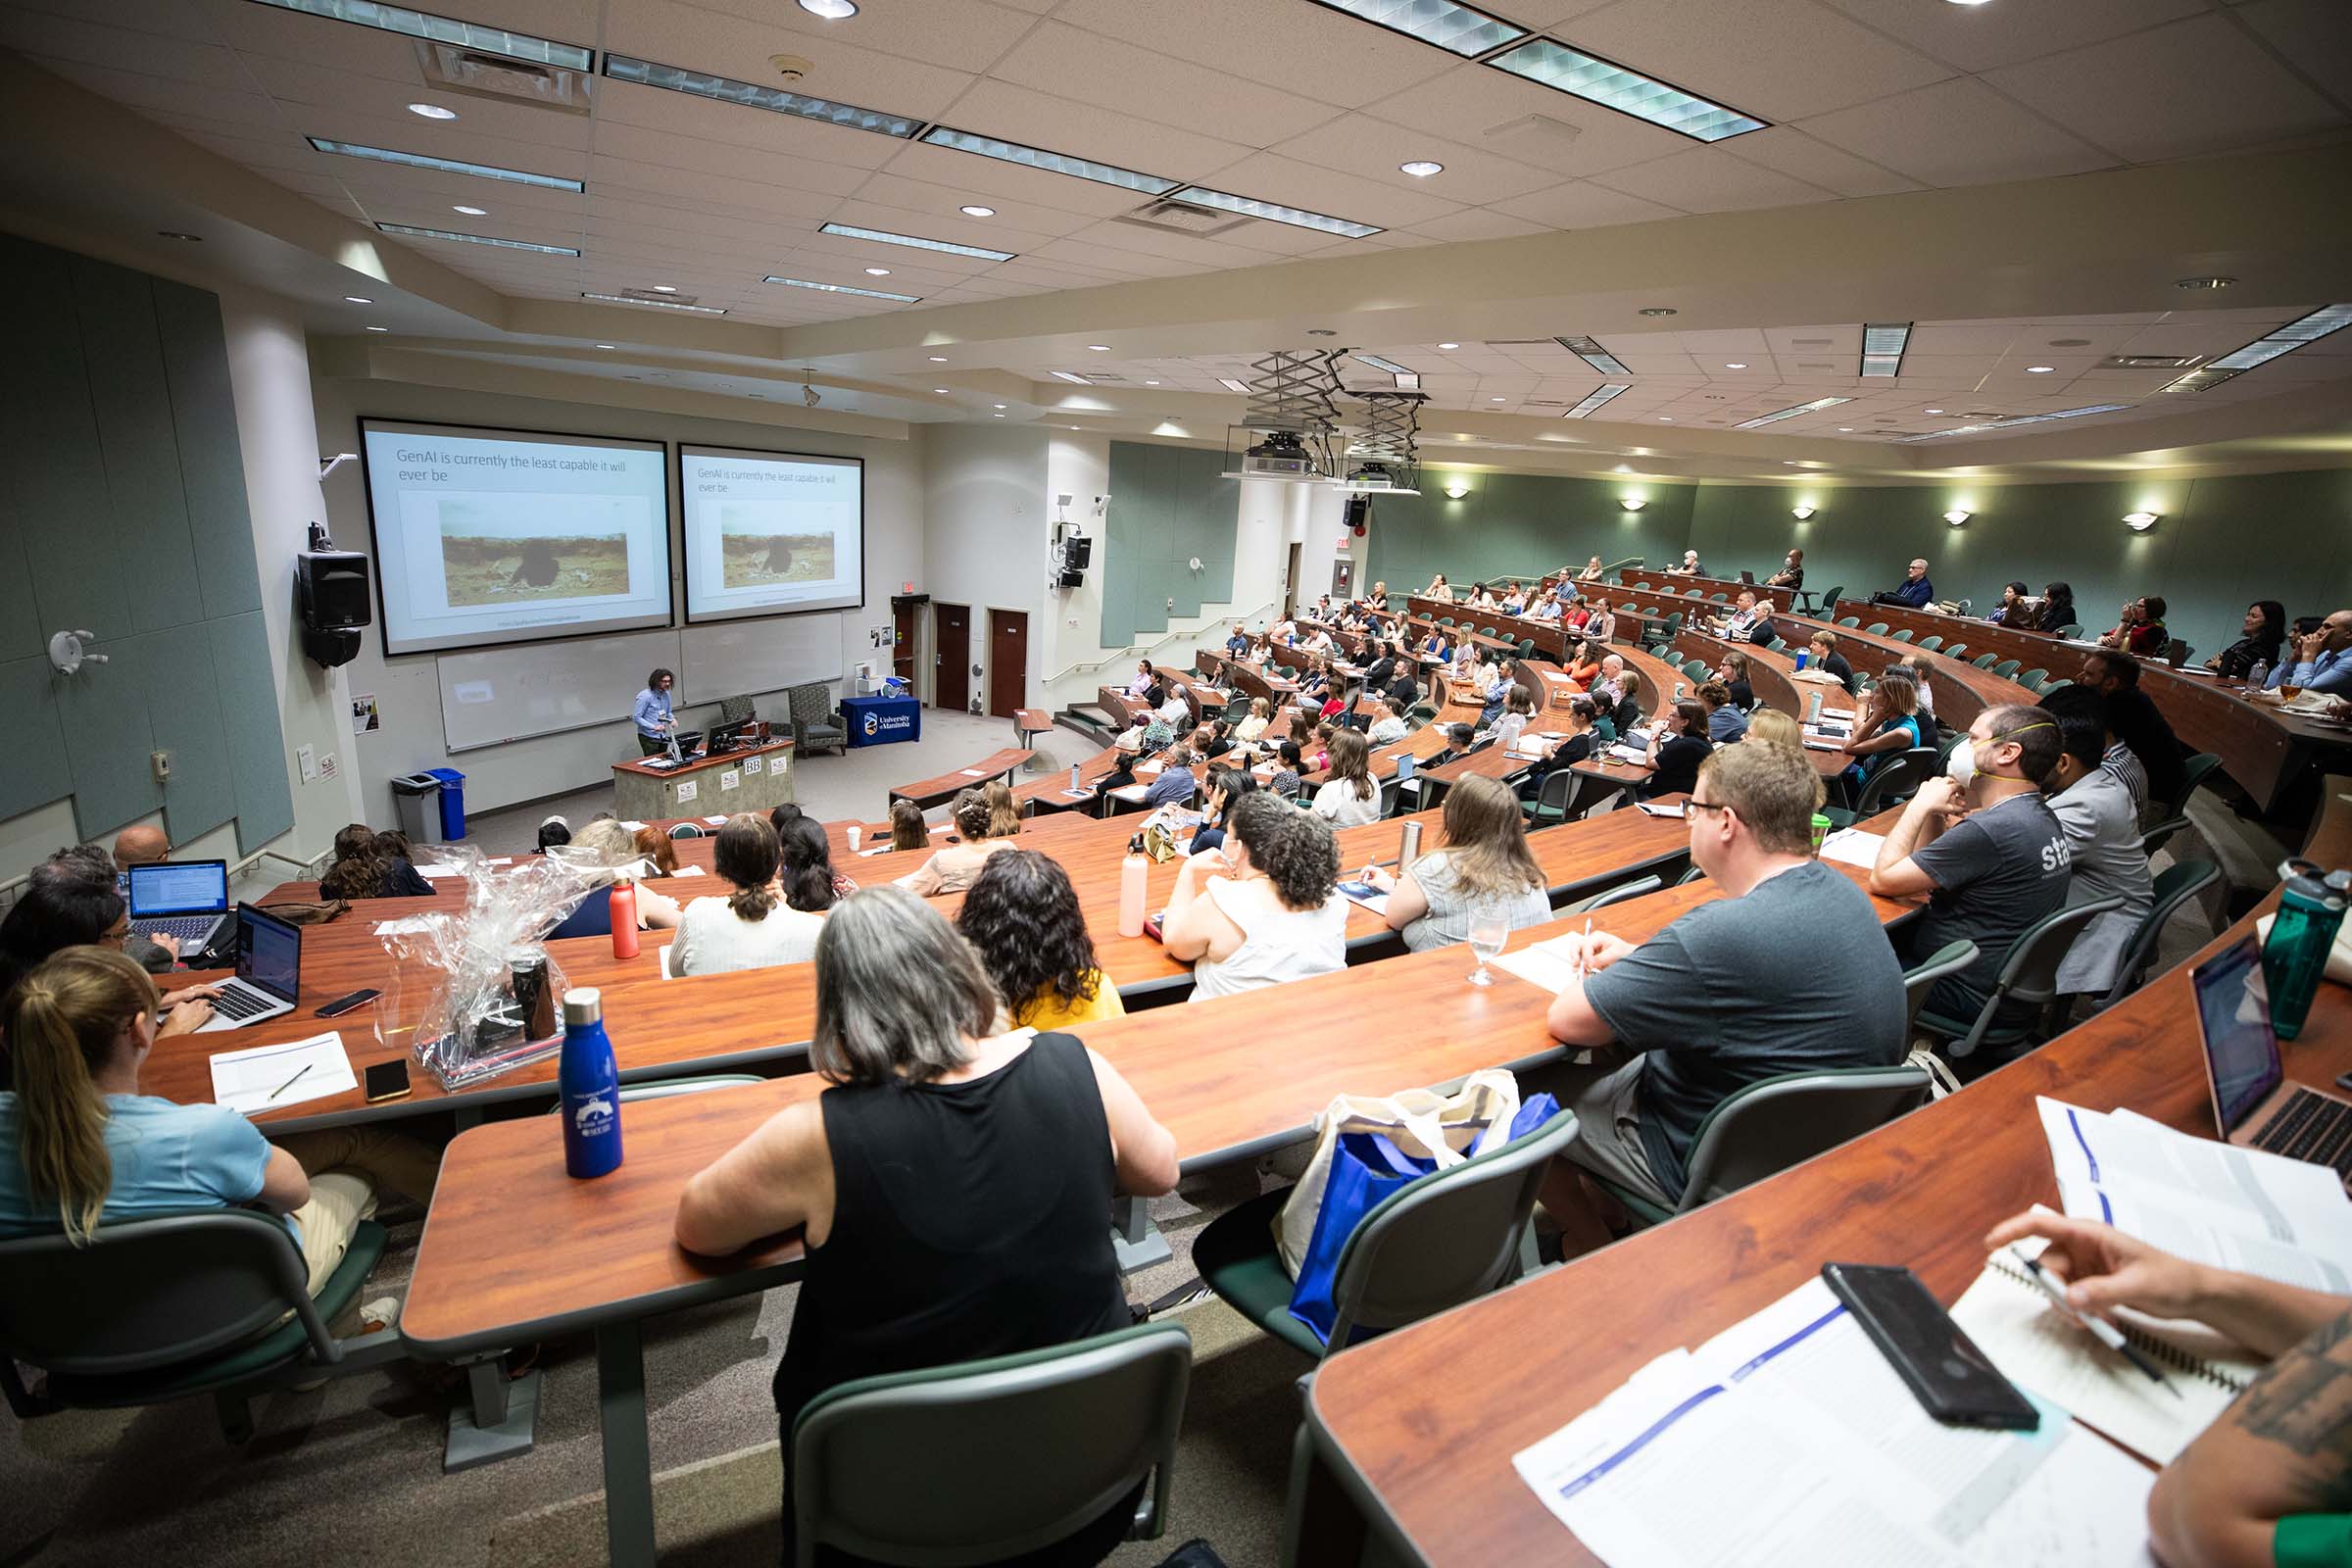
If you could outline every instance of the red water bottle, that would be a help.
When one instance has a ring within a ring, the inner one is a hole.
[[[612,883],[609,905],[611,927],[614,957],[623,959],[638,956],[639,945],[636,891],[633,880],[622,878]]]

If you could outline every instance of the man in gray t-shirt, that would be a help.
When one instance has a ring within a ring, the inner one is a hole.
[[[1845,873],[1810,857],[1810,819],[1822,795],[1818,775],[1800,752],[1775,746],[1717,748],[1700,767],[1689,814],[1691,858],[1726,895],[1684,915],[1640,947],[1598,932],[1590,940],[1590,973],[1557,995],[1547,1017],[1553,1035],[1573,1045],[1616,1044],[1637,1055],[1625,1068],[1569,1070],[1555,1080],[1581,1124],[1566,1159],[1664,1205],[1680,1198],[1698,1125],[1730,1094],[1763,1079],[1810,1068],[1891,1064],[1903,1056],[1904,1000],[1900,968],[1871,902]],[[1567,1227],[1574,1199],[1557,1181],[1547,1185],[1545,1203]]]
[[[2005,704],[1982,710],[1949,760],[1947,774],[1923,783],[1881,847],[1872,875],[1871,891],[1889,897],[1929,897],[1929,907],[1912,929],[1909,954],[1918,962],[1958,938],[1976,942],[1980,955],[1967,968],[1938,982],[1927,1000],[1927,1010],[1952,1022],[1972,1022],[1990,996],[2010,948],[2022,933],[2066,903],[2072,853],[2067,835],[2041,795],[2040,782],[2051,774],[2062,747],[2055,717],[2034,708]]]

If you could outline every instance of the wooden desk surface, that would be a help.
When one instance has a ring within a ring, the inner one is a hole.
[[[791,750],[795,743],[787,736],[761,746],[739,749],[716,755],[697,755],[675,768],[657,768],[646,765],[655,759],[646,758],[617,760],[612,764],[614,772],[629,772],[657,780],[689,776],[709,767],[734,765],[751,757],[762,757]]]
[[[685,1181],[780,1108],[823,1092],[822,1080],[809,1075],[631,1105],[622,1112],[624,1163],[609,1176],[579,1183],[564,1175],[560,1129],[545,1117],[490,1123],[462,1133],[448,1148],[404,1307],[402,1333],[427,1353],[445,1355],[578,1328],[610,1316],[645,1316],[722,1294],[790,1278],[798,1238],[774,1238],[730,1260],[705,1260],[682,1251],[670,1235]],[[1247,994],[1088,1024],[1076,1032],[1117,1066],[1174,1139],[1188,1170],[1298,1141],[1333,1096],[1447,1083],[1477,1068],[1537,1062],[1559,1052],[1544,1024],[1549,994],[1499,970],[1487,989],[1465,983],[1474,960],[1454,947]],[[1639,942],[1717,893],[1704,880],[1611,907],[1605,928]],[[1513,950],[1584,926],[1581,917],[1514,933]],[[1875,900],[1887,920],[1909,913],[1909,906]],[[1346,1026],[1367,1016],[1383,1020],[1377,1031]]]
[[[1630,568],[1620,573],[1621,586],[1638,590],[1645,582],[1660,591],[1670,586],[1679,594],[1694,588],[1700,590],[1700,599],[1721,591],[1733,602],[1743,591],[1756,593],[1759,602],[1769,599],[1776,611],[1788,611],[1793,603],[1793,590],[1706,575],[1685,575],[1674,571],[1643,568]]]
[[[1004,777],[1019,768],[1035,755],[1033,750],[1025,748],[1004,748],[971,764],[930,778],[891,787],[889,800],[907,799],[926,808],[951,800],[964,789],[983,785],[991,779]]]
[[[1693,1347],[1812,1278],[1828,1260],[1908,1264],[1949,1304],[1983,1268],[1982,1235],[2003,1217],[2057,1197],[2034,1098],[2044,1094],[2102,1111],[2128,1106],[2183,1131],[2214,1134],[2192,990],[2184,961],[2118,1006],[1946,1099],[1757,1185],[1463,1308],[1348,1350],[1323,1365],[1309,1391],[1309,1418],[1377,1493],[1391,1519],[1428,1564],[1597,1563],[1518,1479],[1509,1457],[1597,1403],[1637,1369],[1672,1348]],[[2324,984],[2302,1038],[2284,1047],[2289,1076],[2320,1086],[2352,1063],[2352,991]],[[2200,959],[2251,930],[2252,913],[2195,956]]]
[[[1965,730],[1984,708],[2006,704],[2036,705],[2039,693],[1937,651],[1924,655],[1930,662],[1937,721],[1954,730]],[[1829,630],[1838,638],[1838,652],[1853,666],[1858,676],[1875,675],[1877,666],[1922,654],[1915,644],[1811,617],[1793,615],[1782,617],[1784,638],[1793,644],[1819,630]],[[1865,626],[1876,621],[1866,617]],[[1799,628],[1792,635],[1787,628]]]

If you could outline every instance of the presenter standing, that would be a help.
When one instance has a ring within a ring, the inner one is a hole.
[[[667,751],[675,731],[670,693],[674,680],[673,672],[665,668],[655,668],[649,676],[647,684],[636,700],[633,716],[642,755],[651,757]]]

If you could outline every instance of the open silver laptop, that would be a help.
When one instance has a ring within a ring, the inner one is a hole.
[[[235,976],[221,985],[214,1002],[215,1015],[199,1033],[233,1029],[292,1012],[300,986],[301,929],[242,903],[237,909]]]
[[[183,952],[192,953],[207,948],[229,918],[228,878],[224,859],[167,860],[129,866],[125,874],[125,890],[132,934],[146,937],[171,936]]]
[[[2251,935],[2191,971],[2210,1088],[2221,1134],[2227,1142],[2330,1167],[2352,1182],[2352,1099],[2286,1080],[2264,988],[2259,945]]]

